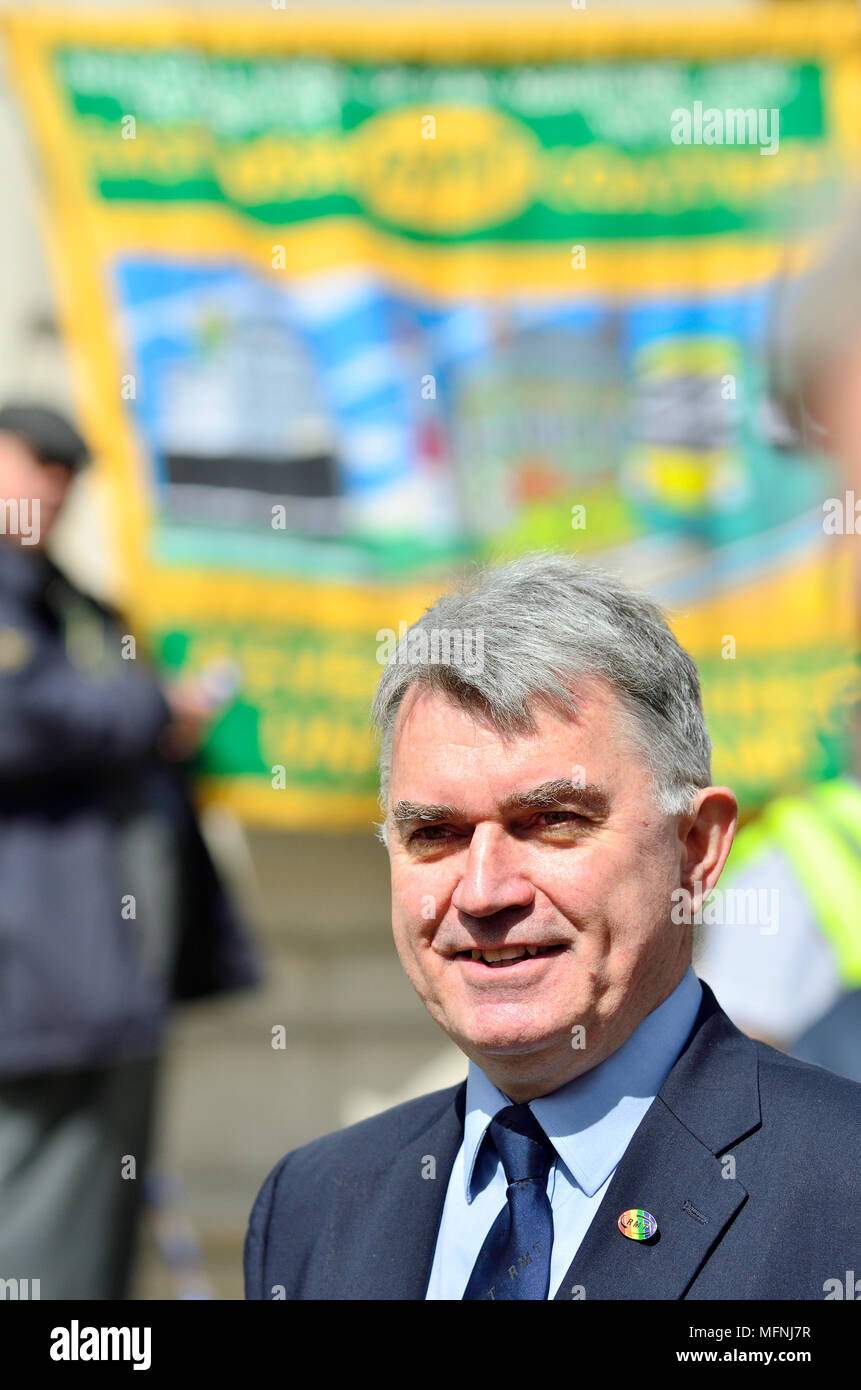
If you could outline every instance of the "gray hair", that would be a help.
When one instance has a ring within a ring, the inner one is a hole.
[[[696,790],[710,785],[711,744],[706,728],[696,665],[675,639],[659,607],[647,596],[634,592],[611,574],[586,566],[569,554],[535,551],[500,566],[477,568],[448,593],[440,597],[400,640],[383,673],[373,701],[372,718],[382,735],[380,758],[380,805],[386,814],[395,720],[406,691],[416,685],[443,695],[489,722],[505,737],[535,732],[534,706],[543,705],[565,716],[576,714],[575,691],[584,680],[601,678],[613,687],[630,719],[630,729],[652,777],[658,809],[669,815],[689,813]],[[475,636],[480,636],[481,658],[477,659]],[[472,633],[473,641],[449,641]]]

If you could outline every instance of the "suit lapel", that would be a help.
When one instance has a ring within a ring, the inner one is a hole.
[[[748,1196],[738,1179],[726,1175],[719,1155],[760,1124],[757,1059],[753,1042],[733,1026],[704,984],[702,1005],[690,1037],[619,1164],[578,1251],[561,1284],[555,1299],[681,1299],[726,1227]],[[646,1243],[629,1239],[618,1229],[618,1217],[630,1208],[644,1208],[658,1220],[658,1235]]]
[[[626,1150],[555,1299],[681,1299],[732,1218],[748,1197],[738,1179],[725,1176],[719,1155],[760,1125],[756,1046],[732,1025],[704,983],[702,1004],[690,1038]],[[350,1193],[350,1210],[363,1209],[355,1249],[348,1260],[339,1255],[337,1285],[325,1297],[357,1297],[372,1300],[424,1300],[451,1170],[462,1140],[466,1083],[440,1097],[441,1107],[427,1124],[401,1144],[392,1163],[369,1172],[363,1194]],[[629,1208],[645,1208],[658,1219],[658,1237],[650,1242],[631,1241],[618,1230],[618,1216]],[[435,1178],[422,1178],[429,1158],[435,1162]],[[343,1286],[344,1270],[352,1269],[349,1294]]]
[[[450,1175],[463,1136],[466,1082],[453,1090],[440,1113],[429,1124],[400,1148],[394,1162],[368,1187],[362,1257],[362,1298],[374,1300],[424,1300]],[[430,1159],[434,1160],[435,1177],[422,1177]]]

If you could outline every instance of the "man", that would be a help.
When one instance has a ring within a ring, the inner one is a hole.
[[[249,1299],[819,1299],[861,1249],[861,1087],[786,1057],[738,1032],[691,969],[691,909],[715,887],[732,843],[737,805],[729,788],[710,785],[710,753],[696,669],[650,601],[569,557],[537,554],[479,574],[433,606],[406,636],[382,676],[374,708],[382,730],[381,783],[392,880],[394,938],[404,969],[431,1015],[470,1060],[466,1083],[408,1103],[288,1154],[266,1179],[252,1212],[244,1256]]]
[[[250,955],[204,846],[176,759],[191,748],[212,711],[199,683],[163,688],[138,651],[129,660],[128,628],[117,613],[80,591],[50,560],[45,551],[75,475],[88,460],[84,440],[63,416],[38,406],[11,403],[0,414],[0,870],[0,1279],[37,1284],[41,1298],[104,1299],[126,1297],[149,1146],[157,1063],[170,998],[196,996],[251,983],[257,977]]]

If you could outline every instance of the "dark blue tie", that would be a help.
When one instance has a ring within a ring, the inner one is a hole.
[[[501,1159],[507,1182],[507,1204],[497,1217],[481,1248],[464,1294],[464,1300],[546,1300],[549,1287],[553,1223],[551,1205],[546,1191],[547,1177],[556,1155],[553,1146],[526,1104],[506,1107],[492,1120],[487,1132]]]

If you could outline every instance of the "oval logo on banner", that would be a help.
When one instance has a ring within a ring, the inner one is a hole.
[[[460,235],[503,224],[527,210],[543,152],[532,132],[515,117],[483,107],[457,107],[441,104],[430,118],[425,106],[399,108],[373,115],[358,126],[351,137],[350,149],[353,161],[353,191],[363,206],[392,224],[435,236]]]
[[[621,1214],[618,1220],[618,1226],[623,1235],[633,1240],[647,1240],[657,1232],[658,1226],[655,1217],[650,1213],[642,1209],[629,1209]]]

